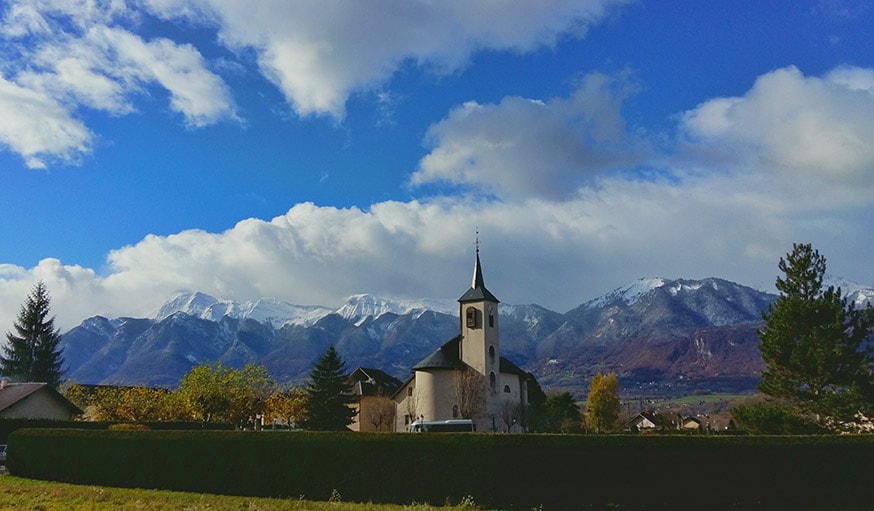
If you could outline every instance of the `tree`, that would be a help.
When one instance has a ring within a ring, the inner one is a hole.
[[[558,393],[553,393],[547,397],[544,407],[545,414],[544,427],[544,432],[551,433],[573,433],[581,430],[581,419],[578,406],[573,396],[570,392],[565,391]]]
[[[589,429],[599,433],[613,432],[616,428],[621,410],[621,406],[618,393],[618,381],[614,372],[603,375],[599,372],[593,376],[586,404],[586,422]]]
[[[522,410],[523,414],[523,427],[531,432],[545,432],[546,414],[545,408],[547,397],[533,374],[529,372],[526,376],[528,395],[528,404],[527,409]]]
[[[177,390],[195,418],[204,422],[231,422],[230,411],[233,398],[233,390],[230,384],[231,377],[228,369],[218,362],[213,365],[204,363],[191,368],[189,372],[184,375]]]
[[[293,387],[286,391],[274,392],[268,399],[266,405],[266,410],[267,420],[272,422],[276,419],[280,419],[285,422],[289,429],[296,427],[296,423],[305,415],[306,395],[304,389]]]
[[[242,369],[228,368],[218,362],[213,365],[203,364],[194,367],[183,377],[178,389],[180,396],[196,418],[204,422],[220,422],[231,423],[238,427],[244,427],[265,412],[267,400],[276,388],[265,367],[254,364],[248,364]]]
[[[345,431],[352,422],[356,412],[351,406],[357,400],[351,393],[353,385],[346,382],[347,374],[345,368],[345,363],[341,358],[334,347],[330,346],[326,352],[318,361],[310,373],[310,381],[306,387],[306,411],[302,425],[306,429],[325,431]]]
[[[369,398],[371,404],[367,407],[366,418],[376,431],[383,431],[383,427],[390,431],[396,419],[396,404],[389,396],[378,395]]]
[[[871,346],[866,341],[874,327],[874,315],[870,304],[864,309],[857,309],[832,286],[824,288],[823,280],[826,270],[826,259],[809,244],[793,244],[793,251],[780,260],[778,266],[785,276],[777,279],[776,286],[780,293],[776,301],[762,314],[765,324],[758,332],[760,350],[766,366],[759,388],[764,394],[789,401],[803,412],[811,414],[820,425],[840,429],[852,421],[858,413],[870,414],[874,405],[874,378],[871,371],[874,357]]]
[[[0,369],[4,376],[14,380],[28,382],[44,382],[56,390],[61,383],[63,358],[61,350],[57,348],[61,339],[59,330],[54,328],[54,317],[49,317],[50,299],[46,286],[40,281],[35,286],[22,307],[14,324],[15,334],[6,332],[7,345],[3,347],[3,354],[0,358]]]
[[[260,429],[261,423],[257,419],[266,412],[268,399],[276,391],[276,384],[270,377],[266,368],[262,365],[249,363],[245,365],[242,370],[232,372],[232,384],[236,392],[236,398],[232,408],[232,412],[234,423],[243,426],[250,421],[254,421],[255,429]]]
[[[476,419],[483,416],[486,411],[486,385],[484,376],[470,369],[460,370],[455,372],[454,381],[454,388],[455,396],[459,404],[459,414],[461,418],[470,419]]]

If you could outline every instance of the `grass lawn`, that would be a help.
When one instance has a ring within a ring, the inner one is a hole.
[[[152,490],[128,489],[65,484],[20,478],[4,474],[0,479],[0,510],[35,511],[117,511],[270,511],[474,511],[480,509],[473,505],[437,507],[425,504],[394,505],[336,502],[317,502],[292,499],[277,499],[224,496]]]

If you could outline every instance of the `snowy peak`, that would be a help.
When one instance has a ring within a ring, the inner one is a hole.
[[[601,307],[617,301],[621,301],[628,305],[632,305],[644,296],[653,290],[664,286],[666,282],[663,278],[655,277],[657,278],[641,278],[614,290],[600,297],[590,301],[586,305],[594,308]]]
[[[335,312],[345,319],[358,325],[369,317],[377,318],[387,313],[400,315],[417,312],[432,311],[448,314],[455,314],[456,303],[446,300],[423,299],[419,300],[393,300],[379,297],[369,294],[359,294],[348,297],[344,305]]]
[[[860,284],[845,278],[826,274],[824,278],[824,287],[833,286],[841,289],[841,295],[854,304],[856,308],[863,308],[869,303],[874,304],[874,288]]]
[[[178,313],[182,313],[197,318],[217,322],[226,317],[241,320],[251,319],[263,324],[269,324],[276,328],[286,325],[310,326],[320,319],[333,311],[325,307],[313,306],[298,306],[273,298],[259,299],[254,301],[242,302],[216,298],[199,292],[178,292],[153,315],[154,319],[161,321]]]
[[[203,317],[218,301],[215,297],[198,292],[178,292],[152,315],[153,318],[160,321],[180,312],[196,317]]]

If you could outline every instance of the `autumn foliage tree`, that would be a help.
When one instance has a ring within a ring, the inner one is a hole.
[[[266,417],[268,421],[273,422],[276,418],[285,423],[289,428],[295,427],[305,413],[306,407],[306,394],[304,389],[294,387],[287,390],[274,392],[268,399],[266,405]]]
[[[777,278],[776,286],[781,294],[763,315],[764,327],[758,331],[761,353],[766,366],[759,388],[763,393],[789,402],[824,426],[840,430],[860,413],[870,416],[874,408],[874,354],[869,340],[874,324],[874,314],[869,303],[865,309],[858,309],[841,294],[841,289],[823,285],[827,260],[808,244],[794,244],[792,252],[780,260],[778,266],[785,276]]]
[[[589,429],[597,433],[604,433],[613,432],[617,429],[621,406],[618,390],[618,381],[614,373],[602,374],[598,372],[593,376],[586,404],[586,423]]]

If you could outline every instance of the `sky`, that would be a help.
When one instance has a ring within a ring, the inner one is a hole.
[[[350,294],[370,293],[389,298],[456,299],[469,287],[477,237],[487,286],[505,304],[538,304],[561,313],[642,277],[689,278],[717,277],[773,292],[778,260],[797,243],[810,243],[827,258],[829,273],[872,287],[874,280],[874,5],[864,0],[790,1],[442,0],[6,0],[0,4],[0,330],[8,331],[34,283],[45,281],[62,331],[91,315],[147,317],[180,289],[241,301],[273,296],[294,304],[339,307]]]

